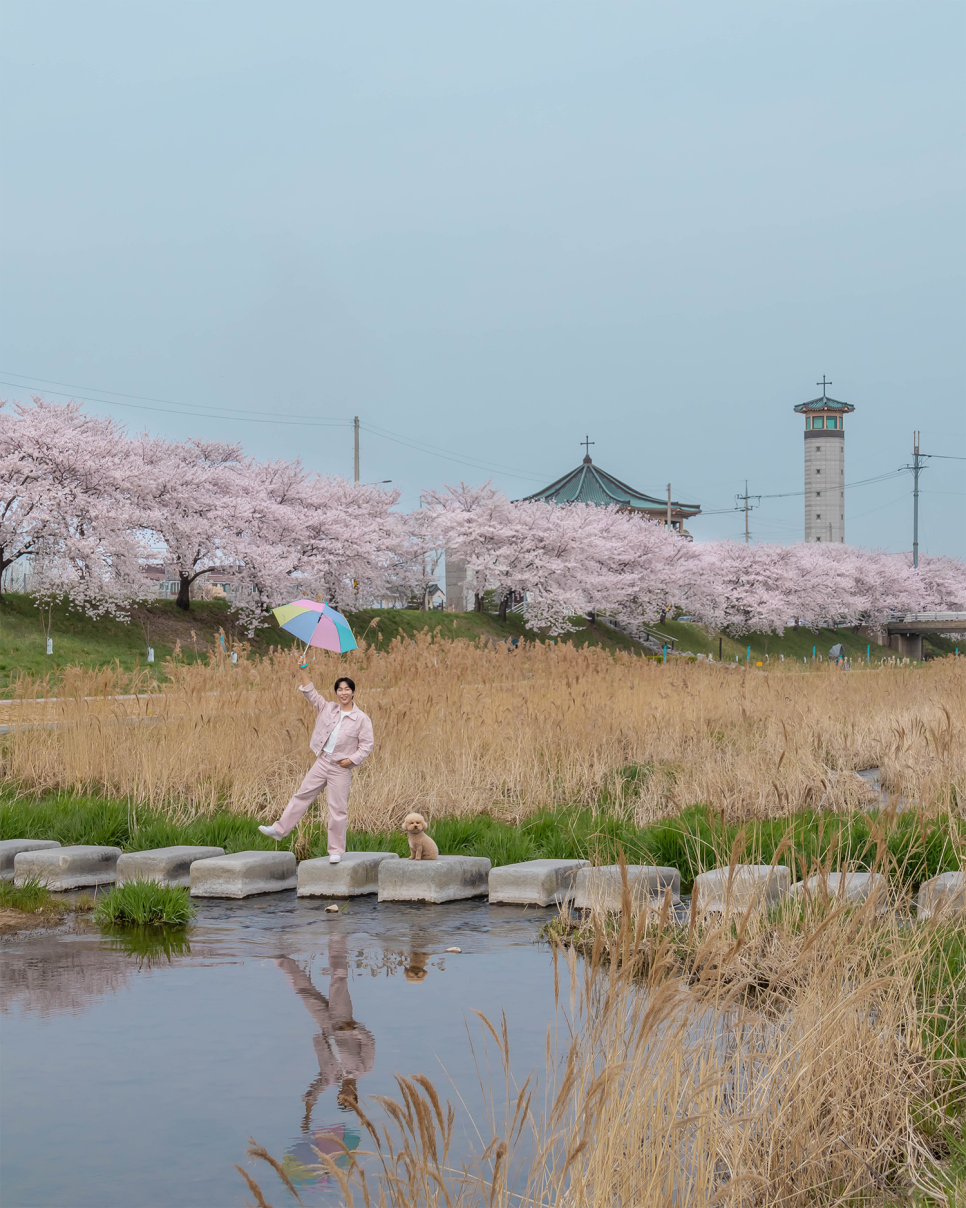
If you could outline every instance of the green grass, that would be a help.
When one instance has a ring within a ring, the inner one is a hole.
[[[407,609],[363,609],[346,613],[355,634],[383,650],[396,638],[411,639],[425,629],[445,639],[459,638],[474,641],[482,637],[500,642],[516,639],[520,641],[550,641],[554,640],[528,629],[521,614],[509,613],[505,622],[501,622],[495,613],[456,613],[437,611],[425,612]],[[641,645],[631,638],[605,625],[591,622],[584,617],[570,618],[576,630],[557,639],[579,647],[598,646],[608,650],[643,651]]]
[[[163,926],[177,928],[185,928],[194,916],[188,889],[138,880],[117,886],[97,903],[93,917],[98,924],[115,927],[122,926],[151,927]]]
[[[219,646],[219,630],[250,646],[254,654],[266,654],[271,646],[290,648],[298,643],[272,620],[250,639],[239,627],[225,601],[193,601],[187,614],[169,600],[156,600],[138,610],[149,615],[155,663],[148,667],[145,634],[137,620],[126,623],[108,618],[93,620],[59,603],[54,606],[52,624],[53,654],[47,657],[40,613],[31,597],[14,592],[0,596],[0,695],[9,695],[12,680],[20,674],[57,677],[65,667],[78,665],[89,668],[117,667],[124,672],[149,671],[153,680],[164,682],[164,661],[172,655],[176,640],[181,642],[182,657],[190,662],[205,658],[208,647]],[[396,636],[408,639],[425,630],[447,638],[535,640],[537,635],[526,629],[520,614],[510,614],[504,624],[494,614],[476,613],[457,614],[403,609],[369,609],[346,613],[356,636],[384,650]],[[577,632],[564,638],[579,646],[598,645],[610,650],[642,650],[637,642],[605,626],[592,624],[584,618],[575,618]]]
[[[79,665],[91,669],[115,666],[124,673],[148,672],[153,681],[164,681],[164,663],[180,640],[183,657],[190,662],[205,658],[208,648],[219,646],[219,629],[224,631],[228,641],[246,642],[255,654],[265,654],[271,646],[290,648],[297,643],[272,620],[250,639],[239,629],[226,601],[192,601],[189,613],[181,612],[171,600],[156,600],[139,610],[149,616],[156,663],[147,666],[145,634],[136,620],[127,624],[108,618],[93,620],[58,603],[53,609],[53,655],[47,656],[39,612],[30,596],[7,592],[0,600],[0,696],[11,694],[11,681],[20,674],[52,677],[52,689],[64,667]],[[596,646],[612,651],[643,652],[643,646],[603,623],[592,623],[583,617],[571,618],[576,630],[555,640],[527,629],[522,614],[510,613],[504,623],[492,612],[453,613],[407,609],[365,609],[346,613],[356,636],[384,650],[396,638],[409,639],[426,630],[441,638],[497,641],[563,641],[579,647]],[[830,647],[839,641],[856,664],[865,662],[868,641],[848,629],[787,630],[783,636],[755,634],[721,640],[721,657],[728,662],[745,662],[749,644],[753,662],[780,661],[781,655],[800,664],[804,657],[810,664],[813,646],[826,658]],[[719,657],[719,637],[696,624],[672,621],[651,629],[676,640],[676,650]],[[940,637],[928,638],[927,654],[951,654],[956,644]],[[873,664],[893,655],[891,651],[873,644],[870,650]]]
[[[845,862],[871,867],[881,860],[896,883],[915,889],[923,880],[966,863],[966,824],[948,816],[926,824],[910,811],[893,817],[869,812],[846,815],[804,810],[784,818],[751,822],[744,827],[725,825],[704,805],[694,805],[673,818],[642,828],[605,804],[600,810],[564,806],[538,811],[515,826],[483,815],[470,818],[442,817],[431,820],[429,831],[443,853],[487,856],[495,866],[540,858],[590,858],[603,863],[615,862],[622,852],[628,862],[678,867],[685,891],[701,869],[727,863],[734,850],[740,859],[769,863],[788,837],[793,845],[779,856],[798,878],[818,860],[831,861],[833,868]],[[38,798],[17,798],[10,790],[0,793],[0,838],[46,838],[69,844],[111,845],[130,851],[182,844],[220,846],[227,851],[293,849],[298,839],[298,831],[277,844],[256,831],[260,818],[218,812],[178,825],[148,807],[130,808],[125,801],[59,794]],[[348,831],[348,850],[382,850],[408,856],[408,838],[401,832]],[[308,856],[326,855],[326,835],[317,805],[305,823]],[[624,769],[627,781],[648,774],[645,768]]]
[[[154,678],[163,679],[163,661],[172,655],[176,641],[180,639],[185,661],[196,661],[204,657],[208,644],[217,645],[219,628],[232,636],[232,618],[224,601],[192,601],[190,613],[184,614],[171,601],[157,600],[149,606],[152,627],[151,644],[155,651],[155,664],[147,665],[147,644],[143,630],[136,620],[126,624],[108,617],[94,620],[59,603],[53,607],[51,635],[54,653],[48,657],[39,611],[30,596],[6,592],[0,600],[0,693],[9,694],[11,680],[19,674],[57,676],[65,667],[78,665],[91,668],[116,666],[125,673],[148,669]],[[274,626],[259,631],[252,645],[257,652],[266,652],[270,644],[292,645],[295,641]]]
[[[26,880],[21,886],[15,886],[12,880],[0,882],[0,908],[14,909],[26,912],[33,912],[44,909],[49,906],[51,899],[50,891],[40,881],[31,878]]]
[[[750,634],[734,638],[724,635],[721,639],[721,657],[724,661],[746,663],[747,649],[751,646],[751,663],[762,661],[764,665],[781,659],[811,663],[813,647],[825,660],[832,645],[840,643],[855,666],[865,664],[868,649],[872,665],[895,656],[895,651],[876,644],[847,628],[825,629],[816,630],[787,628],[782,636],[774,634]],[[711,654],[717,661],[719,657],[719,637],[697,624],[669,620],[666,624],[650,626],[654,631],[674,639],[679,652],[690,651],[694,654]],[[966,653],[966,646],[935,635],[926,640],[926,656],[951,654],[957,645]]]

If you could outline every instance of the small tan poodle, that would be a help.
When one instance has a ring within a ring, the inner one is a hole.
[[[407,815],[403,823],[403,829],[408,835],[410,851],[410,859],[417,860],[436,860],[439,854],[438,847],[429,835],[424,833],[427,823],[422,815],[414,812]]]

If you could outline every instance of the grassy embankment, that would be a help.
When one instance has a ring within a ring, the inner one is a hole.
[[[64,668],[78,666],[92,670],[114,666],[129,674],[148,671],[152,679],[165,683],[164,664],[179,644],[181,658],[188,663],[205,659],[210,652],[221,649],[221,632],[230,650],[236,645],[255,655],[266,655],[271,647],[294,648],[298,643],[272,620],[250,638],[239,626],[225,601],[193,601],[187,614],[166,599],[136,608],[129,624],[112,618],[92,619],[57,603],[52,612],[53,655],[48,656],[39,611],[30,596],[7,592],[0,600],[0,695],[9,695],[11,682],[17,676],[48,677],[53,684]],[[502,641],[509,639],[535,640],[519,614],[511,614],[504,623],[488,612],[458,614],[401,609],[368,609],[346,613],[355,633],[379,649],[385,649],[395,637],[412,638],[424,628],[447,638]],[[564,639],[578,646],[590,645],[612,650],[641,650],[638,642],[609,628],[576,618],[577,631]],[[149,667],[146,662],[149,643],[155,650],[155,663]]]
[[[96,620],[68,610],[62,603],[54,606],[52,617],[53,655],[47,656],[39,612],[30,596],[7,592],[0,600],[0,695],[9,695],[11,682],[18,675],[48,678],[54,684],[65,667],[96,669],[114,666],[129,674],[148,671],[153,680],[165,682],[164,664],[178,644],[184,662],[198,661],[221,647],[221,632],[230,649],[235,645],[264,656],[271,647],[294,648],[295,640],[271,622],[249,638],[239,627],[225,601],[194,601],[186,614],[169,601],[159,600],[137,608],[129,624],[109,618]],[[654,632],[674,640],[677,650],[720,657],[729,662],[745,662],[750,644],[752,661],[811,658],[813,646],[822,657],[838,641],[855,662],[866,661],[868,642],[850,630],[787,630],[783,636],[752,634],[736,639],[715,635],[698,625],[673,621],[652,627]],[[365,609],[346,613],[356,634],[379,649],[386,649],[395,637],[412,638],[425,629],[446,638],[498,641],[552,641],[527,629],[521,615],[510,613],[504,623],[493,613],[446,613],[399,609]],[[613,651],[641,651],[639,643],[604,624],[575,617],[576,631],[557,639],[579,647],[590,645]],[[927,655],[935,656],[953,652],[956,644],[936,636],[927,641]],[[891,651],[871,645],[872,663],[893,657]],[[155,663],[149,667],[146,662],[148,644],[155,649]]]
[[[753,633],[736,638],[710,633],[704,626],[680,621],[670,621],[650,627],[655,633],[665,635],[675,641],[677,651],[711,655],[719,659],[719,635],[722,659],[729,662],[745,662],[751,646],[751,662],[780,661],[781,657],[799,663],[812,660],[813,649],[825,660],[832,645],[840,643],[855,666],[866,663],[867,656],[873,665],[896,657],[894,652],[847,628],[811,630],[806,628],[787,628],[782,635]],[[931,635],[924,642],[924,653],[927,660],[953,653],[958,647],[966,651],[966,644],[950,640],[938,635]]]

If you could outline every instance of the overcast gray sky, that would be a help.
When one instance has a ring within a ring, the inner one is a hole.
[[[909,461],[914,427],[925,451],[966,457],[964,254],[964,5],[957,3],[390,3],[4,3],[2,7],[2,355],[0,397],[27,398],[31,387],[102,400],[89,408],[159,434],[231,437],[258,457],[298,455],[320,472],[352,476],[351,428],[317,423],[362,417],[362,480],[392,479],[412,507],[424,487],[489,478],[516,497],[547,483],[579,462],[589,432],[595,462],[637,487],[724,510],[743,489],[770,496],[802,490],[802,421],[792,411],[827,373],[833,395],[857,406],[847,428],[847,483],[884,475]],[[912,483],[903,475],[848,490],[846,539],[859,545],[910,548]],[[966,461],[935,460],[923,478],[923,550],[966,557]],[[761,541],[802,539],[802,497],[763,499],[751,527]],[[696,539],[742,534],[741,516],[729,512],[693,521]],[[249,411],[313,424],[253,422]]]

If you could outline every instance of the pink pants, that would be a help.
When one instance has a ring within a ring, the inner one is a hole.
[[[343,855],[346,849],[347,815],[348,800],[351,781],[351,768],[342,768],[338,763],[323,752],[308,771],[299,789],[290,799],[281,817],[274,825],[281,838],[291,832],[323,789],[327,789],[329,817],[328,828],[328,851],[330,855]]]

